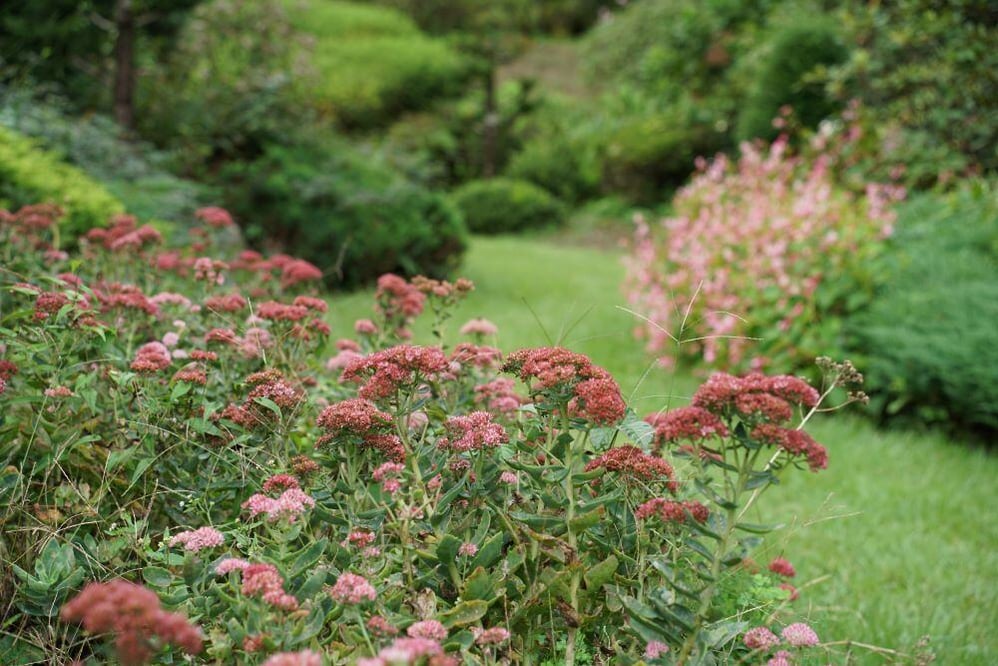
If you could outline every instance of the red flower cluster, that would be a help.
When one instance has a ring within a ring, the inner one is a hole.
[[[635,511],[635,518],[641,520],[656,516],[664,522],[685,523],[690,516],[699,523],[705,523],[710,515],[707,507],[698,501],[676,501],[663,498],[653,498],[638,507]]]
[[[398,345],[356,360],[346,367],[341,376],[342,381],[363,382],[358,394],[363,398],[377,400],[391,397],[399,388],[410,387],[420,379],[427,379],[447,370],[448,364],[446,357],[439,348],[408,345]]]
[[[137,228],[137,221],[135,217],[128,215],[119,215],[112,219],[112,225],[106,228],[94,228],[88,231],[85,237],[88,242],[102,245],[106,249],[114,251],[133,251],[147,245],[159,244],[162,240],[162,235],[147,224]]]
[[[318,440],[317,445],[323,445],[337,438],[348,437],[355,439],[359,445],[381,451],[384,456],[390,460],[398,462],[405,458],[405,450],[400,439],[391,433],[393,419],[389,414],[381,411],[371,402],[362,398],[352,398],[326,407],[319,415],[316,423],[327,432]]]
[[[647,416],[644,420],[655,428],[655,443],[660,446],[664,446],[669,443],[681,440],[699,441],[712,437],[726,437],[729,433],[728,429],[716,415],[700,407],[689,406],[675,409],[665,413],[658,413]]]
[[[153,341],[143,345],[137,350],[135,358],[131,364],[131,369],[137,372],[150,373],[161,371],[169,366],[172,361],[170,353],[165,345],[157,341]]]
[[[116,633],[115,644],[119,660],[124,664],[143,664],[149,661],[156,647],[171,644],[193,655],[202,651],[202,637],[199,629],[189,623],[186,617],[181,614],[163,611],[156,593],[142,586],[122,580],[115,580],[105,583],[90,583],[75,597],[62,608],[61,617],[64,621],[79,622],[91,633]]]
[[[287,289],[300,283],[318,281],[322,280],[323,275],[321,270],[313,264],[307,261],[300,259],[292,259],[285,262],[280,266],[281,272],[280,284],[283,289]]]
[[[245,298],[236,292],[221,296],[214,296],[207,298],[204,302],[204,307],[210,311],[221,312],[235,312],[243,309],[247,307],[247,302]]]
[[[483,411],[477,411],[465,416],[457,416],[449,418],[445,425],[447,435],[439,440],[438,445],[440,449],[449,450],[453,452],[478,451],[488,448],[497,448],[508,441],[508,435],[502,425],[494,422],[490,413]]]
[[[263,563],[252,564],[241,570],[242,580],[242,594],[246,596],[261,596],[264,602],[277,608],[288,611],[292,611],[298,609],[298,600],[283,590],[284,580],[274,565]]]
[[[527,400],[515,392],[515,385],[514,380],[506,378],[497,378],[490,382],[475,387],[475,404],[484,404],[490,410],[504,414],[514,411]]]
[[[209,207],[204,207],[200,208],[195,211],[195,217],[211,227],[218,228],[225,228],[233,225],[234,221],[229,212],[222,208],[213,206]]]
[[[801,455],[807,458],[810,469],[815,472],[827,468],[827,452],[825,448],[814,440],[809,434],[802,430],[785,428],[769,423],[764,423],[755,427],[750,433],[753,438],[761,443],[778,446],[791,455]]]
[[[93,291],[101,305],[102,311],[106,312],[113,309],[129,309],[140,310],[150,315],[156,315],[159,311],[158,306],[151,300],[137,286],[115,283],[95,287]]]
[[[724,373],[714,373],[695,393],[692,404],[718,414],[729,413],[734,410],[748,416],[740,408],[738,402],[740,397],[742,407],[759,412],[763,407],[763,402],[767,399],[750,399],[745,396],[761,394],[807,408],[815,407],[819,399],[819,393],[802,379],[786,375],[776,376],[767,376],[757,373],[750,374],[743,377],[737,377]],[[784,414],[783,407],[768,400],[768,404],[764,408],[769,415],[780,416]]]
[[[612,448],[588,463],[585,468],[586,472],[600,468],[637,479],[648,481],[667,479],[667,486],[670,491],[675,493],[678,487],[674,477],[674,471],[671,465],[663,459],[645,453],[634,446],[627,445],[619,447]]]
[[[424,293],[401,277],[397,275],[388,273],[379,277],[375,297],[378,309],[385,318],[391,321],[398,320],[399,325],[420,315],[424,310],[426,298]]]
[[[588,357],[560,347],[547,347],[543,348],[517,350],[509,355],[503,367],[503,371],[517,374],[521,380],[531,384],[531,388],[535,392],[556,388],[563,385],[570,385],[588,379],[607,379],[610,375],[603,369],[594,365]]]
[[[187,366],[178,371],[173,378],[174,381],[184,382],[201,385],[206,385],[207,381],[207,375],[203,368],[195,363]]]
[[[480,368],[493,368],[498,367],[502,359],[502,353],[499,349],[489,346],[480,346],[472,343],[463,342],[458,344],[450,356],[450,360],[465,365],[469,365]]]
[[[768,569],[772,572],[784,577],[789,578],[795,577],[796,573],[795,569],[789,561],[781,557],[777,557],[770,562]]]
[[[268,301],[258,305],[256,311],[257,316],[263,319],[275,321],[284,321],[297,322],[309,316],[309,309],[301,305],[290,305],[284,304],[274,301]]]
[[[616,381],[611,378],[602,378],[588,379],[577,384],[575,388],[575,396],[569,404],[569,411],[574,416],[580,417],[599,425],[611,425],[621,420],[625,414],[627,407],[621,395],[620,389]]]
[[[376,405],[368,400],[360,398],[352,398],[328,406],[322,411],[317,419],[317,424],[328,433],[335,436],[346,433],[362,436],[387,433],[392,425],[392,416],[378,409]]]

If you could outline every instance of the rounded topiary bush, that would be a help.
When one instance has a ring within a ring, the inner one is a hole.
[[[473,233],[496,234],[557,225],[564,223],[566,212],[561,202],[545,190],[529,182],[504,178],[472,181],[458,188],[452,195],[452,199],[462,213],[468,227]]]
[[[269,147],[258,161],[230,166],[224,174],[228,196],[227,204],[244,228],[248,241],[259,246],[271,245],[312,262],[322,269],[329,287],[354,287],[371,282],[385,272],[442,277],[455,268],[466,245],[466,230],[457,209],[445,197],[413,183],[385,167],[372,164],[342,145],[327,149],[316,146]]]

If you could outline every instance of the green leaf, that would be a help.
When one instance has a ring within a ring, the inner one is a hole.
[[[451,534],[446,534],[438,544],[436,550],[436,554],[438,562],[446,566],[452,564],[456,561],[458,551],[463,542]]]
[[[480,549],[471,562],[471,567],[488,567],[495,563],[502,555],[502,550],[506,540],[506,533],[500,532],[491,537]]]
[[[573,533],[579,534],[596,525],[600,522],[605,512],[602,508],[598,508],[574,518],[568,523]]]
[[[619,561],[617,557],[611,554],[609,557],[590,568],[584,575],[584,579],[587,589],[591,591],[598,591],[605,584],[611,581],[619,565]]]
[[[735,528],[747,532],[757,534],[766,534],[775,530],[782,529],[785,525],[781,523],[779,524],[767,525],[743,523],[736,523]]]
[[[467,578],[465,583],[461,591],[461,598],[464,600],[484,600],[492,603],[497,597],[495,593],[495,583],[491,576],[487,573],[483,567],[477,567]]]
[[[143,569],[142,574],[144,580],[149,584],[155,587],[167,587],[173,582],[173,574],[168,570],[164,568],[155,566],[148,566]]]
[[[171,391],[170,398],[171,402],[174,402],[191,391],[192,385],[187,382],[180,381],[174,385]]]
[[[303,549],[299,552],[289,570],[289,578],[295,578],[309,569],[319,560],[326,548],[329,542],[328,538],[322,538]]]
[[[468,625],[476,622],[484,616],[488,610],[489,605],[486,601],[480,600],[471,600],[461,602],[445,613],[437,617],[446,627],[450,628]]]

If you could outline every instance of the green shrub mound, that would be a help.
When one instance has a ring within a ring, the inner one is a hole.
[[[124,206],[100,184],[78,169],[62,161],[57,154],[40,148],[35,141],[0,125],[0,207],[13,209],[39,202],[51,202],[60,205],[66,213],[60,226],[61,237],[72,239],[97,226],[104,226],[112,215],[123,212]]]
[[[463,57],[445,42],[423,34],[410,18],[392,9],[346,2],[288,0],[284,3],[291,25],[310,40],[307,57],[316,77],[297,90],[306,103],[313,105],[349,126],[369,127],[383,124],[402,111],[426,108],[439,98],[459,93],[470,71]]]
[[[229,166],[221,177],[228,196],[226,203],[243,226],[248,240],[255,245],[274,244],[289,253],[306,259],[322,268],[329,286],[351,288],[366,284],[385,272],[442,277],[455,268],[466,245],[466,231],[458,212],[445,197],[408,181],[389,170],[371,163],[363,156],[340,145],[330,148],[298,146],[286,147],[272,146],[256,161]]]
[[[883,419],[898,419],[955,426],[993,436],[998,430],[998,231],[998,187],[976,183],[945,198],[926,194],[910,202],[901,211],[892,251],[880,262],[880,296],[865,314],[849,322],[849,331],[862,354],[874,411]]]
[[[741,110],[738,121],[738,135],[744,139],[762,138],[768,140],[774,138],[779,131],[771,124],[784,105],[791,107],[798,122],[812,128],[836,110],[836,104],[829,97],[821,80],[813,78],[817,71],[842,63],[848,55],[833,26],[823,22],[807,22],[784,29],[773,38],[772,48],[764,62],[754,90]]]
[[[505,172],[508,177],[531,182],[543,188],[563,201],[574,202],[582,201],[595,193],[598,185],[598,168],[586,153],[585,148],[566,138],[554,136],[549,139],[528,143],[524,149],[513,156]]]
[[[559,225],[565,220],[565,210],[561,202],[543,189],[529,182],[504,178],[470,181],[456,190],[451,197],[462,213],[469,230],[476,233],[491,234],[507,233]]]
[[[707,125],[683,118],[683,113],[671,112],[629,119],[608,137],[602,149],[600,181],[604,190],[619,193],[637,203],[653,203],[661,200],[664,194],[682,184],[694,169],[695,159],[699,156],[710,157],[724,146],[724,138]]]

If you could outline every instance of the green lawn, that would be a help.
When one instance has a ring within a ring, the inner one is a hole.
[[[994,456],[935,434],[878,431],[860,418],[840,414],[815,423],[811,433],[829,449],[830,469],[819,474],[796,473],[762,499],[763,522],[785,522],[788,527],[771,538],[760,560],[783,552],[798,568],[797,586],[805,587],[797,608],[812,619],[823,641],[850,640],[906,651],[923,635],[929,635],[940,664],[995,664],[998,656],[998,525],[991,514],[998,501],[998,463]],[[543,239],[475,238],[461,274],[475,281],[476,289],[450,323],[449,343],[456,339],[456,330],[468,317],[483,316],[499,325],[499,344],[504,350],[558,342],[586,354],[614,373],[634,407],[642,414],[683,403],[697,383],[688,376],[676,376],[652,364],[632,335],[635,318],[620,308],[626,305],[619,289],[624,270],[618,253],[556,244]],[[354,318],[369,316],[370,291],[334,298],[332,311],[337,334],[350,335]],[[883,659],[857,649],[857,663],[882,663]]]

